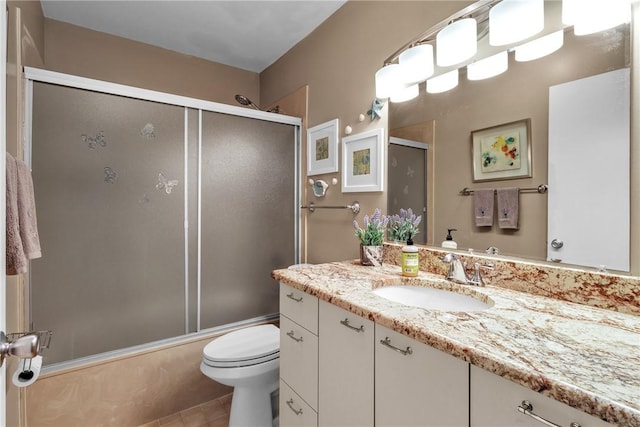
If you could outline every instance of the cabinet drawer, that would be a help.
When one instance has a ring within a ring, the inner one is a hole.
[[[281,316],[280,325],[280,377],[304,399],[313,409],[317,409],[318,375],[318,337],[285,316]]]
[[[280,285],[280,313],[286,316],[313,333],[317,335],[318,325],[318,301],[317,297],[307,294],[282,283]]]
[[[532,412],[545,419],[559,425],[568,426],[572,423],[578,423],[583,427],[603,427],[612,425],[597,418],[499,376],[475,366],[471,366],[471,427],[541,427],[545,425],[518,411],[518,406],[526,399],[533,407]]]
[[[317,413],[302,399],[281,379],[279,394],[279,425],[282,427],[317,427]]]

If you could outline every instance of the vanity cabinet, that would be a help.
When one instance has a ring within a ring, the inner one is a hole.
[[[280,422],[282,426],[304,426],[317,425],[318,389],[318,298],[280,283],[280,391],[279,406]]]
[[[555,424],[562,426],[569,426],[573,423],[577,423],[582,427],[611,427],[611,424],[545,396],[525,387],[480,368],[471,365],[471,387],[470,391],[471,403],[470,427],[539,427],[545,424],[518,410],[523,401],[528,401],[532,406],[531,412]]]
[[[319,301],[319,369],[318,420],[320,426],[374,426],[374,323],[325,301]]]
[[[469,422],[469,364],[454,357],[380,325],[375,326],[375,426],[413,426],[456,427],[467,426]]]

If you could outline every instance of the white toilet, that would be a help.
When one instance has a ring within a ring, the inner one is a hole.
[[[275,325],[267,324],[237,330],[216,339],[205,346],[200,369],[208,377],[222,384],[234,387],[229,425],[229,427],[271,427],[273,420],[272,403],[271,394],[279,388],[279,329]]]

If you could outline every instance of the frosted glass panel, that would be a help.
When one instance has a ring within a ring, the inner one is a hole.
[[[202,234],[201,329],[266,314],[278,312],[278,288],[271,276],[272,269],[285,267],[295,262],[294,221],[295,167],[294,126],[266,122],[216,113],[203,113],[202,178]]]
[[[185,334],[184,177],[184,108],[42,83],[34,83],[33,98],[32,165],[43,258],[31,262],[31,313],[35,328],[54,330],[54,340],[44,360],[48,364]]]
[[[426,244],[426,227],[427,221],[424,217],[426,209],[426,178],[427,150],[409,146],[390,143],[388,147],[388,187],[388,211],[392,214],[398,214],[401,208],[406,209],[411,208],[416,216],[421,215],[423,219],[419,227],[419,232],[413,239],[414,243]]]

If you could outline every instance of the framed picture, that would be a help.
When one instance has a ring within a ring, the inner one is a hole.
[[[342,140],[342,192],[370,192],[383,191],[384,175],[384,129],[380,128],[358,134],[345,137]]]
[[[531,142],[530,119],[525,119],[471,132],[473,160],[473,182],[501,180],[532,177],[531,162]]]
[[[307,176],[338,172],[338,138],[339,120],[335,119],[307,129]]]

